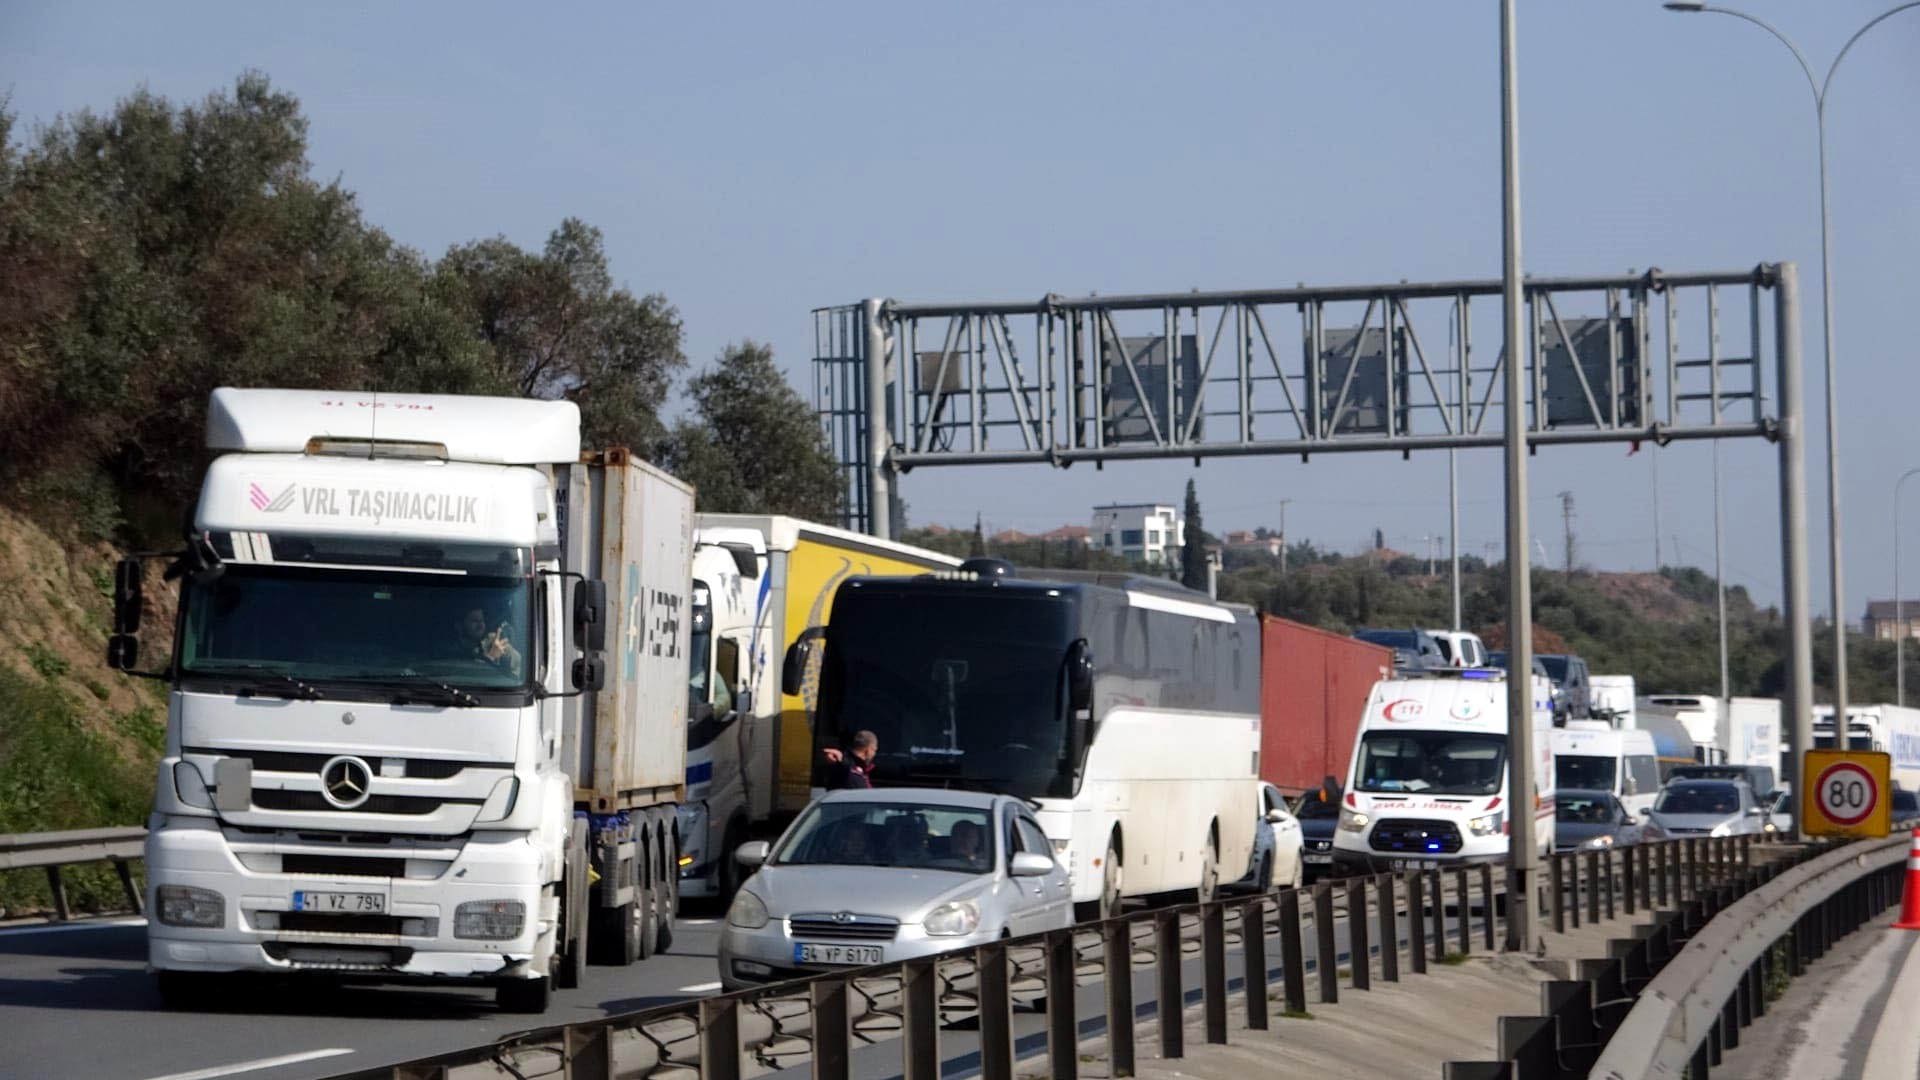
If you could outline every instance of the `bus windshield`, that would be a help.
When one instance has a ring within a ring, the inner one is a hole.
[[[468,690],[516,690],[525,688],[538,654],[531,644],[530,577],[416,572],[370,568],[315,568],[278,564],[228,563],[217,580],[191,585],[186,591],[179,667],[183,676],[270,683],[304,682],[441,684]]]
[[[829,746],[865,729],[877,735],[876,781],[890,785],[924,784],[975,787],[1026,797],[1071,793],[1071,770],[1066,765],[1064,660],[1072,635],[1072,601],[1032,590],[995,589],[957,590],[943,584],[938,590],[842,589],[833,608],[823,667],[817,725],[820,738]]]
[[[1498,794],[1504,782],[1505,736],[1433,731],[1374,731],[1363,736],[1356,776],[1356,787],[1366,792],[1482,796]]]
[[[1611,757],[1588,755],[1555,754],[1555,778],[1557,787],[1603,791],[1612,791],[1614,787],[1618,761]]]

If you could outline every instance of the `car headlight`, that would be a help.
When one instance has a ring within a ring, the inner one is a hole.
[[[453,937],[464,939],[489,940],[507,940],[520,936],[525,924],[525,904],[520,900],[502,900],[465,901],[455,908]]]
[[[1725,822],[1711,829],[1709,836],[1713,838],[1721,838],[1733,835],[1732,822]]]
[[[1591,838],[1583,842],[1580,846],[1582,850],[1597,850],[1610,849],[1614,843],[1614,837],[1610,835],[1599,835]]]
[[[224,898],[220,893],[202,888],[176,885],[159,885],[156,890],[156,905],[160,922],[165,925],[178,927],[219,928],[224,925]]]
[[[1500,831],[1504,823],[1504,812],[1496,812],[1491,814],[1471,819],[1467,822],[1469,830],[1473,835],[1482,837],[1496,834]]]
[[[1343,807],[1340,812],[1338,828],[1343,831],[1354,832],[1364,831],[1370,820],[1367,814]]]
[[[764,902],[752,892],[742,888],[737,893],[727,915],[728,925],[743,929],[759,929],[765,927],[769,921],[769,912]]]
[[[924,932],[930,936],[954,936],[972,933],[980,925],[980,908],[974,900],[962,900],[946,903],[932,910],[923,921]]]

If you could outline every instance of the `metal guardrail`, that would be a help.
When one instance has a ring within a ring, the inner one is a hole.
[[[494,1043],[346,1075],[357,1080],[451,1080],[467,1076],[540,1076],[691,1075],[720,1080],[807,1066],[817,1078],[849,1078],[856,1057],[890,1056],[907,1080],[934,1080],[959,1063],[991,1080],[1013,1077],[1016,1059],[1044,1057],[1046,1075],[1071,1080],[1083,1071],[1082,1040],[1102,1037],[1110,1076],[1134,1074],[1141,1022],[1157,1018],[1158,1053],[1168,1060],[1186,1055],[1186,1009],[1198,1005],[1205,1043],[1228,1043],[1231,1005],[1240,1004],[1245,1031],[1267,1030],[1275,1005],[1293,1015],[1307,1011],[1310,973],[1324,1002],[1389,981],[1474,950],[1495,951],[1502,940],[1503,883],[1490,865],[1354,877],[1304,888],[1154,910],[934,956],[832,974],[519,1034]],[[1649,843],[1644,855],[1607,854],[1632,887],[1617,893],[1593,877],[1587,895],[1618,896],[1619,907],[1633,912],[1659,879],[1660,897],[1734,877],[1748,844],[1700,840]],[[1017,1004],[1045,1014],[1044,1024],[1016,1024]],[[1136,983],[1153,986],[1152,1002],[1135,1002]],[[1626,870],[1642,857],[1662,874]],[[1305,960],[1307,940],[1314,941],[1315,962]],[[897,1042],[897,1058],[878,1046]]]
[[[61,870],[63,866],[105,861],[113,863],[131,908],[136,914],[143,911],[141,892],[134,882],[129,861],[142,857],[147,830],[143,827],[133,826],[56,832],[0,834],[0,871],[30,868],[44,868],[52,895],[57,921],[70,919],[70,909]]]
[[[1759,885],[1720,910],[1649,982],[1596,1063],[1591,1075],[1609,1080],[1640,1080],[1681,1075],[1682,1068],[1692,1080],[1706,1080],[1724,1051],[1738,1045],[1739,1030],[1765,1011],[1765,983],[1775,946],[1786,941],[1788,971],[1796,974],[1837,940],[1899,901],[1909,836],[1895,835],[1881,840],[1856,842],[1820,852]]]

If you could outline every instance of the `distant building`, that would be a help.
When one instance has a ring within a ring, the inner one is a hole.
[[[1263,553],[1271,557],[1280,555],[1284,542],[1279,536],[1271,534],[1263,538],[1250,531],[1237,530],[1225,533],[1221,540],[1220,548],[1252,553]]]
[[[1023,542],[1034,538],[1032,535],[1015,529],[997,531],[991,538],[994,542],[1003,543],[1014,543]]]
[[[1151,566],[1172,567],[1178,563],[1179,551],[1184,546],[1184,525],[1175,506],[1162,504],[1115,504],[1094,507],[1090,533],[1090,546],[1111,552],[1124,558]]]
[[[1893,600],[1871,600],[1868,604],[1863,624],[1864,632],[1867,636],[1882,640],[1892,640],[1903,636],[1911,639],[1916,636],[1916,624],[1920,624],[1920,600],[1908,600],[1899,605]]]
[[[1039,535],[1039,539],[1052,543],[1070,543],[1085,547],[1091,546],[1091,530],[1084,526],[1066,525]]]

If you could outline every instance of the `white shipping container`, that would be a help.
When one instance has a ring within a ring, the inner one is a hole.
[[[694,492],[690,486],[651,465],[616,450],[593,462],[557,468],[563,562],[568,570],[605,581],[607,592],[606,680],[603,690],[570,699],[563,752],[578,789],[576,798],[596,814],[680,801],[684,787]]]

